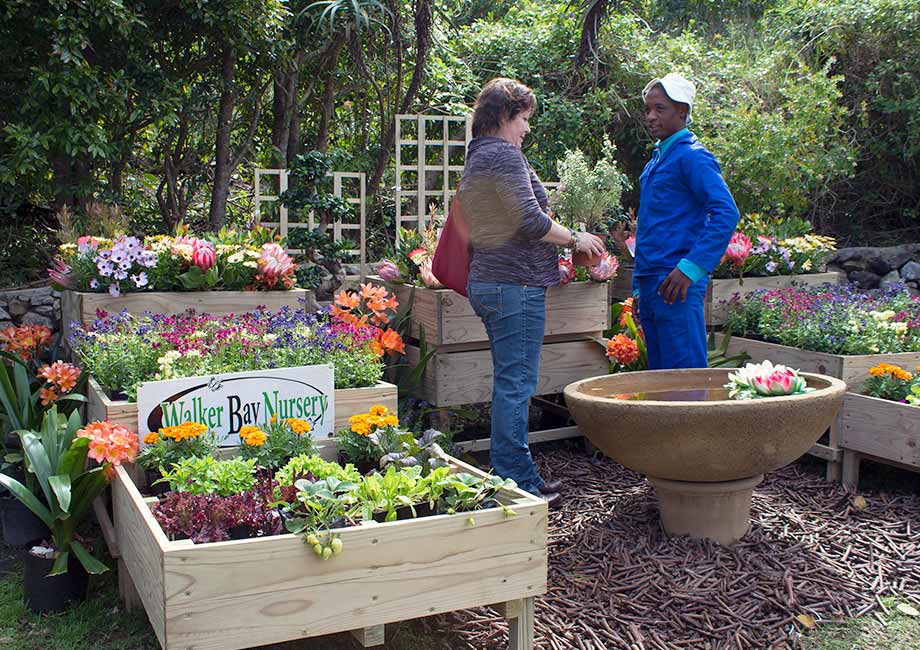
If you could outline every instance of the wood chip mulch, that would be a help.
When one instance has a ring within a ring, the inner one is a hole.
[[[561,449],[537,456],[544,476],[566,482],[564,507],[550,514],[548,592],[536,600],[536,649],[725,650],[797,648],[808,627],[864,615],[877,615],[886,608],[881,598],[891,595],[920,607],[920,495],[862,494],[863,499],[794,465],[769,475],[754,493],[751,531],[734,548],[682,538],[668,539],[660,529],[655,494],[642,477],[612,461],[575,450]],[[507,646],[507,625],[490,609],[483,607],[424,620],[423,627],[448,633],[454,647],[481,650],[496,650]]]

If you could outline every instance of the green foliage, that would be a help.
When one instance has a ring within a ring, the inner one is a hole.
[[[94,557],[75,536],[76,528],[86,520],[93,502],[107,486],[105,475],[106,466],[97,466],[87,469],[87,457],[89,450],[89,438],[75,436],[82,425],[79,413],[75,412],[68,418],[58,414],[53,406],[45,416],[40,431],[18,431],[26,461],[27,470],[34,476],[37,486],[34,491],[5,474],[0,474],[0,484],[27,507],[50,528],[56,557],[50,576],[66,573],[71,552],[89,573],[102,573],[108,568]]]
[[[277,471],[274,478],[282,486],[293,485],[297,479],[308,475],[320,480],[333,477],[346,482],[357,482],[360,478],[360,474],[351,464],[347,464],[343,467],[337,463],[326,461],[316,454],[301,454],[290,459],[287,464]]]
[[[604,218],[609,215],[616,215],[620,209],[620,201],[624,188],[628,187],[628,179],[618,170],[615,158],[616,148],[605,135],[602,157],[597,160],[592,168],[581,150],[567,151],[565,157],[557,163],[559,180],[563,185],[553,196],[552,205],[564,224],[571,228],[583,226],[590,232],[595,232]]]
[[[150,470],[169,471],[177,464],[183,460],[194,457],[205,457],[214,456],[218,448],[216,436],[211,430],[201,435],[184,438],[179,440],[158,436],[157,441],[153,444],[148,443],[139,453],[135,462],[145,469]]]
[[[422,467],[418,466],[399,469],[396,465],[390,465],[384,473],[375,472],[363,477],[355,490],[354,495],[360,506],[364,520],[372,520],[375,513],[384,513],[384,521],[395,521],[397,517],[397,510],[401,508],[409,508],[416,517],[415,507],[428,499],[428,486],[421,476]]]
[[[240,456],[245,459],[253,459],[258,467],[276,469],[296,456],[316,453],[312,437],[307,433],[297,434],[286,420],[274,423],[264,428],[267,438],[261,445],[253,446],[245,443],[245,439],[240,446]],[[304,420],[300,422],[307,424]]]
[[[183,458],[171,468],[163,472],[163,477],[159,482],[167,482],[171,492],[188,492],[193,495],[214,494],[225,497],[241,493],[254,488],[256,484],[255,461],[236,457],[224,460],[217,460],[212,456]]]

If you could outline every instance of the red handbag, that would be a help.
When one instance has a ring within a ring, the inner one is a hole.
[[[467,297],[467,285],[470,263],[469,247],[470,233],[469,223],[463,212],[459,198],[456,194],[451,201],[447,219],[439,238],[432,264],[432,271],[437,280],[446,287],[451,289]]]

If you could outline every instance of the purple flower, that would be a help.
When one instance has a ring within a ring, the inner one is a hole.
[[[120,293],[120,288],[117,282],[109,286],[109,293],[114,297],[119,297],[121,292]]]
[[[116,280],[123,280],[127,278],[129,274],[125,271],[120,269],[114,272],[114,276]]]
[[[148,283],[148,278],[145,272],[140,272],[139,274],[130,276],[133,282],[134,280],[135,285],[140,288],[146,286]]]
[[[91,289],[96,289],[100,286],[98,281],[96,279],[92,279],[89,285]]]
[[[140,255],[140,264],[147,268],[151,268],[157,265],[157,255],[154,251],[150,250],[144,250]]]
[[[776,262],[771,260],[771,261],[766,264],[765,268],[767,272],[772,273],[776,270],[777,266]]]

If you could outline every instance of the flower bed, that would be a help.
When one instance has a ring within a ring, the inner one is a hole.
[[[861,393],[847,393],[843,407],[841,441],[844,452],[842,481],[846,484],[856,487],[858,483],[860,462],[863,457],[916,470],[920,467],[920,375],[891,364],[880,364],[870,369],[870,376],[861,389]],[[920,365],[914,369],[920,372]]]
[[[713,279],[710,283],[707,299],[707,324],[711,326],[725,325],[729,313],[733,305],[748,295],[759,291],[809,286],[820,286],[826,284],[838,285],[843,278],[843,274],[836,272],[821,272],[808,274],[778,275],[766,277],[747,277],[741,282],[737,278],[725,279]]]
[[[242,456],[221,461],[212,458],[190,457],[162,473],[173,491],[162,498],[145,498],[125,468],[119,468],[113,486],[114,525],[123,568],[147,612],[163,650],[191,647],[231,650],[350,630],[379,631],[384,623],[507,601],[524,607],[506,615],[517,619],[517,640],[533,643],[532,598],[547,589],[546,502],[445,455],[435,446],[433,431],[418,439],[400,429],[385,408],[377,406],[353,419],[352,429],[341,432],[339,441],[318,441],[318,455],[298,455],[271,474],[253,471],[257,455],[246,447],[260,448],[277,433],[242,432]],[[385,470],[362,476],[350,465],[340,466],[333,461],[345,449],[352,459],[359,445],[371,445]],[[241,523],[250,538],[242,540],[225,541]],[[279,534],[282,521],[293,534]],[[423,505],[437,514],[423,516]],[[175,540],[181,532],[192,539]],[[122,578],[128,596],[130,585]]]

